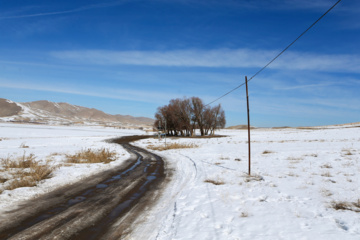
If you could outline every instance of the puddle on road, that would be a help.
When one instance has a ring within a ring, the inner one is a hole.
[[[96,188],[106,188],[110,185],[104,184],[100,184],[96,185]]]
[[[67,204],[70,206],[71,206],[78,203],[83,201],[87,199],[87,198],[83,196],[79,196],[75,198],[69,200]]]

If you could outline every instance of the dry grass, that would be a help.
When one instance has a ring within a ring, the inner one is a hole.
[[[254,174],[255,175],[247,175],[244,180],[245,182],[258,181],[263,181],[264,179],[262,176]]]
[[[32,187],[36,186],[36,181],[30,178],[20,178],[18,179],[14,179],[11,183],[11,184],[6,187],[5,190],[12,190],[17,188],[26,187]]]
[[[305,159],[302,157],[296,157],[290,156],[286,159],[292,161],[301,161]]]
[[[325,164],[319,167],[324,168],[332,168],[332,165],[328,163],[326,164]]]
[[[303,156],[308,157],[309,156],[314,157],[318,157],[318,154],[306,154]]]
[[[292,172],[290,172],[289,171],[288,176],[294,177],[298,177],[300,176]]]
[[[333,194],[330,190],[326,189],[321,189],[321,191],[320,191],[322,195],[322,196],[327,197],[329,197],[333,195]]]
[[[5,157],[7,158],[1,158],[0,162],[3,167],[7,170],[11,168],[30,168],[34,163],[35,165],[35,158],[34,154],[30,154],[27,156],[25,152],[22,157],[19,157],[15,159],[11,156]]]
[[[240,217],[244,218],[249,216],[250,215],[246,212],[241,212],[241,213]]]
[[[341,151],[345,152],[344,155],[349,156],[353,155],[353,154],[350,149],[344,149]]]
[[[356,212],[360,212],[360,200],[359,198],[356,202],[352,202],[338,201],[333,201],[330,206],[336,210],[347,210]]]
[[[9,156],[6,158],[1,158],[0,162],[4,169],[8,171],[12,177],[12,179],[2,179],[2,183],[8,182],[4,190],[11,190],[22,187],[31,187],[36,186],[39,181],[49,178],[51,174],[55,168],[47,164],[42,164],[38,163],[35,159],[36,157],[32,154],[26,155],[24,152],[23,156],[16,158]]]
[[[199,146],[193,143],[170,143],[166,145],[166,148],[165,145],[158,146],[150,145],[147,146],[148,149],[162,151],[172,149],[176,149],[193,148],[198,148]]]
[[[89,148],[90,149],[84,149],[72,155],[66,155],[67,161],[65,162],[70,163],[108,163],[112,161],[116,160],[116,155],[117,155],[115,151],[111,151],[108,149],[103,148],[101,149],[94,150]]]
[[[3,183],[4,183],[8,180],[4,178],[0,178],[0,184]]]
[[[37,182],[42,180],[44,179],[48,179],[50,176],[54,169],[55,168],[49,165],[44,165],[36,164],[31,167],[31,178]]]
[[[211,183],[215,185],[223,185],[226,183],[223,181],[218,179],[218,180],[207,179],[205,180],[204,181],[204,182],[209,183]]]
[[[261,153],[263,154],[268,154],[275,153],[269,150],[266,150]]]
[[[321,176],[326,177],[332,177],[331,173],[329,172],[325,172],[321,174]]]
[[[21,143],[20,148],[28,148],[30,147],[25,144],[27,143]]]

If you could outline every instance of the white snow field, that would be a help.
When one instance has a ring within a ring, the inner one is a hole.
[[[174,180],[162,197],[160,203],[140,220],[141,224],[134,232],[131,239],[202,239],[272,239],[327,239],[360,239],[360,127],[351,126],[311,129],[259,129],[251,131],[252,151],[252,179],[247,176],[248,169],[247,130],[224,130],[219,133],[229,137],[206,139],[167,139],[167,143],[176,142],[196,143],[200,148],[154,151],[169,161],[168,167],[173,169]],[[333,201],[348,202],[352,210],[336,210],[331,207]],[[164,144],[164,140],[147,140],[136,143],[140,146]],[[354,201],[358,207],[351,205]]]
[[[55,188],[69,184],[87,177],[100,171],[108,169],[120,164],[131,155],[120,146],[121,145],[106,143],[105,140],[120,136],[144,134],[144,131],[136,130],[129,130],[99,127],[100,126],[72,127],[58,126],[0,123],[0,160],[10,156],[12,159],[26,155],[35,154],[37,162],[38,161],[56,166],[51,178],[42,181],[35,187],[24,187],[11,190],[6,190],[1,193],[8,182],[0,183],[0,217],[2,212],[16,208],[17,204],[24,200],[32,198],[55,189]],[[72,154],[88,148],[95,149],[105,148],[117,152],[117,160],[107,164],[102,163],[90,164],[66,164],[65,154]],[[7,173],[0,164],[0,178],[8,178]]]
[[[327,239],[360,239],[360,129],[359,124],[308,129],[256,129],[251,131],[252,151],[252,177],[248,177],[247,144],[247,130],[223,130],[216,133],[228,136],[221,138],[186,139],[182,138],[167,138],[167,143],[197,143],[197,148],[167,150],[154,152],[166,158],[168,171],[172,174],[172,180],[155,206],[144,212],[128,239],[155,239],[159,240],[182,239],[222,239]],[[144,134],[141,130],[121,130],[99,127],[71,127],[23,125],[0,123],[0,159],[11,155],[20,156],[24,153],[34,153],[40,162],[47,159],[55,165],[59,165],[65,162],[65,153],[73,153],[84,148],[108,148],[118,151],[118,160],[109,164],[79,164],[62,166],[56,169],[52,178],[44,180],[35,187],[3,191],[0,195],[0,213],[15,207],[21,201],[49,191],[63,184],[78,180],[84,177],[120,163],[130,155],[120,146],[103,142],[107,139],[123,135]],[[134,144],[145,148],[150,145],[164,145],[164,140],[144,139]],[[349,210],[337,210],[332,207],[334,202],[343,203]],[[19,148],[23,144],[30,148]]]

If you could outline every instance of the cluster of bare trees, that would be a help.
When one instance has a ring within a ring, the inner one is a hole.
[[[199,129],[202,136],[207,135],[213,135],[215,130],[219,128],[224,128],[226,123],[225,114],[220,104],[214,107],[206,106],[200,98],[196,97],[189,98],[171,100],[169,104],[158,108],[156,113],[154,126],[156,129],[160,128],[167,131],[166,134],[175,136],[179,135],[184,136],[193,136],[196,129]]]

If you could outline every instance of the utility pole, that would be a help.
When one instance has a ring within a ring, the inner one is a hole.
[[[247,76],[245,76],[246,90],[247,106],[247,112],[248,128],[248,156],[249,154],[248,161],[248,174],[251,175],[251,151],[250,134],[250,119],[249,108],[249,104],[248,87],[248,83]]]
[[[159,119],[158,124],[158,139],[160,142],[161,138],[161,122]]]
[[[166,119],[164,119],[165,123],[165,150],[166,148],[166,142],[167,128],[167,124]]]

